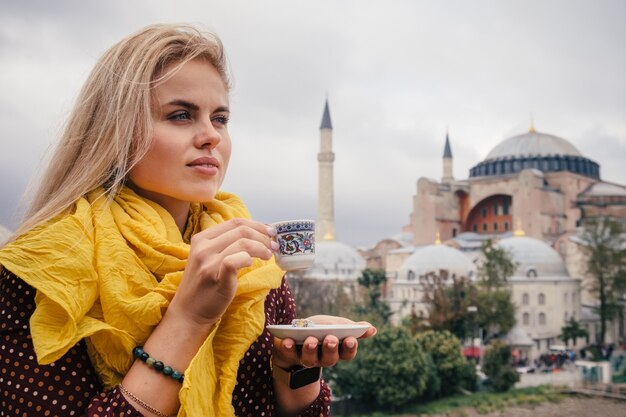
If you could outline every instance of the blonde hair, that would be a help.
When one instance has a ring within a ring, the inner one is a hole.
[[[101,56],[83,86],[58,144],[33,194],[32,200],[22,223],[13,235],[12,240],[39,224],[73,208],[75,203],[80,197],[103,185],[107,197],[112,198],[124,184],[128,172],[145,154],[150,147],[152,138],[151,93],[153,88],[169,78],[185,63],[196,58],[205,59],[217,69],[229,89],[230,82],[222,43],[217,36],[187,25],[151,25],[115,44]]]

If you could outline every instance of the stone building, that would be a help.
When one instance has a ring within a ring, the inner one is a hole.
[[[603,181],[600,176],[600,165],[583,155],[572,143],[555,135],[539,132],[532,125],[528,132],[506,139],[492,149],[484,160],[471,167],[468,178],[454,179],[452,142],[446,134],[443,156],[441,181],[423,177],[418,180],[409,224],[403,229],[405,240],[383,239],[375,246],[362,252],[368,266],[385,269],[389,280],[388,299],[400,316],[407,313],[407,301],[398,300],[396,290],[411,285],[405,276],[409,258],[432,244],[435,235],[446,245],[456,249],[473,261],[478,257],[481,243],[487,238],[510,246],[512,255],[524,258],[521,263],[528,271],[518,270],[511,279],[514,301],[518,307],[516,332],[525,332],[535,343],[531,350],[534,355],[556,341],[561,328],[568,317],[573,317],[582,322],[592,336],[597,333],[598,317],[593,311],[598,302],[587,290],[590,277],[586,275],[579,233],[585,218],[602,215],[620,219],[626,226],[626,186]],[[609,341],[624,340],[624,318],[612,324],[608,337]],[[450,254],[440,255],[440,260],[424,259],[421,268],[444,268],[446,259],[457,259]],[[524,254],[526,250],[551,260],[536,269]],[[524,232],[525,238],[514,237],[514,230]]]

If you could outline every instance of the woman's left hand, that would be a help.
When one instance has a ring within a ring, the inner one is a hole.
[[[337,337],[333,335],[329,335],[322,341],[321,348],[319,348],[319,340],[313,336],[309,336],[304,342],[300,349],[297,348],[294,340],[289,338],[283,339],[275,338],[273,347],[272,360],[275,365],[285,369],[289,368],[296,365],[301,365],[307,367],[329,367],[333,366],[340,360],[353,360],[357,354],[358,342],[355,337],[347,337],[342,341],[341,346]],[[362,339],[370,337],[376,334],[377,329],[366,322],[355,322],[349,319],[342,317],[323,315],[316,315],[307,318],[316,324],[366,324],[370,326],[368,330],[359,338]]]

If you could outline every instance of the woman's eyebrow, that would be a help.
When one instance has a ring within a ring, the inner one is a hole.
[[[177,100],[179,99],[168,102],[167,105],[169,105],[180,106],[185,108],[188,110],[197,111],[199,110],[199,106],[193,103],[183,100]]]
[[[166,104],[168,105],[179,106],[183,107],[188,110],[193,111],[197,111],[199,110],[199,106],[195,104],[185,100],[176,99],[171,101]],[[230,113],[230,110],[228,106],[220,106],[213,111],[216,112],[225,112]]]

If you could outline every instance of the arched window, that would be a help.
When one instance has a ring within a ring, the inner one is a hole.
[[[539,305],[545,305],[545,295],[542,293],[541,292],[538,296],[538,301]]]
[[[415,279],[415,272],[411,270],[409,270],[407,278],[408,281],[414,281]]]
[[[545,313],[539,313],[539,317],[538,315],[539,321],[539,325],[543,325],[542,326],[546,324],[546,317]]]
[[[530,314],[528,313],[523,313],[523,325],[529,325],[530,323]]]
[[[529,303],[529,295],[528,293],[524,293],[522,296],[522,304],[524,305],[528,305]]]
[[[526,277],[533,278],[537,277],[537,271],[535,269],[531,268],[529,269],[528,270],[526,274],[528,276]]]

